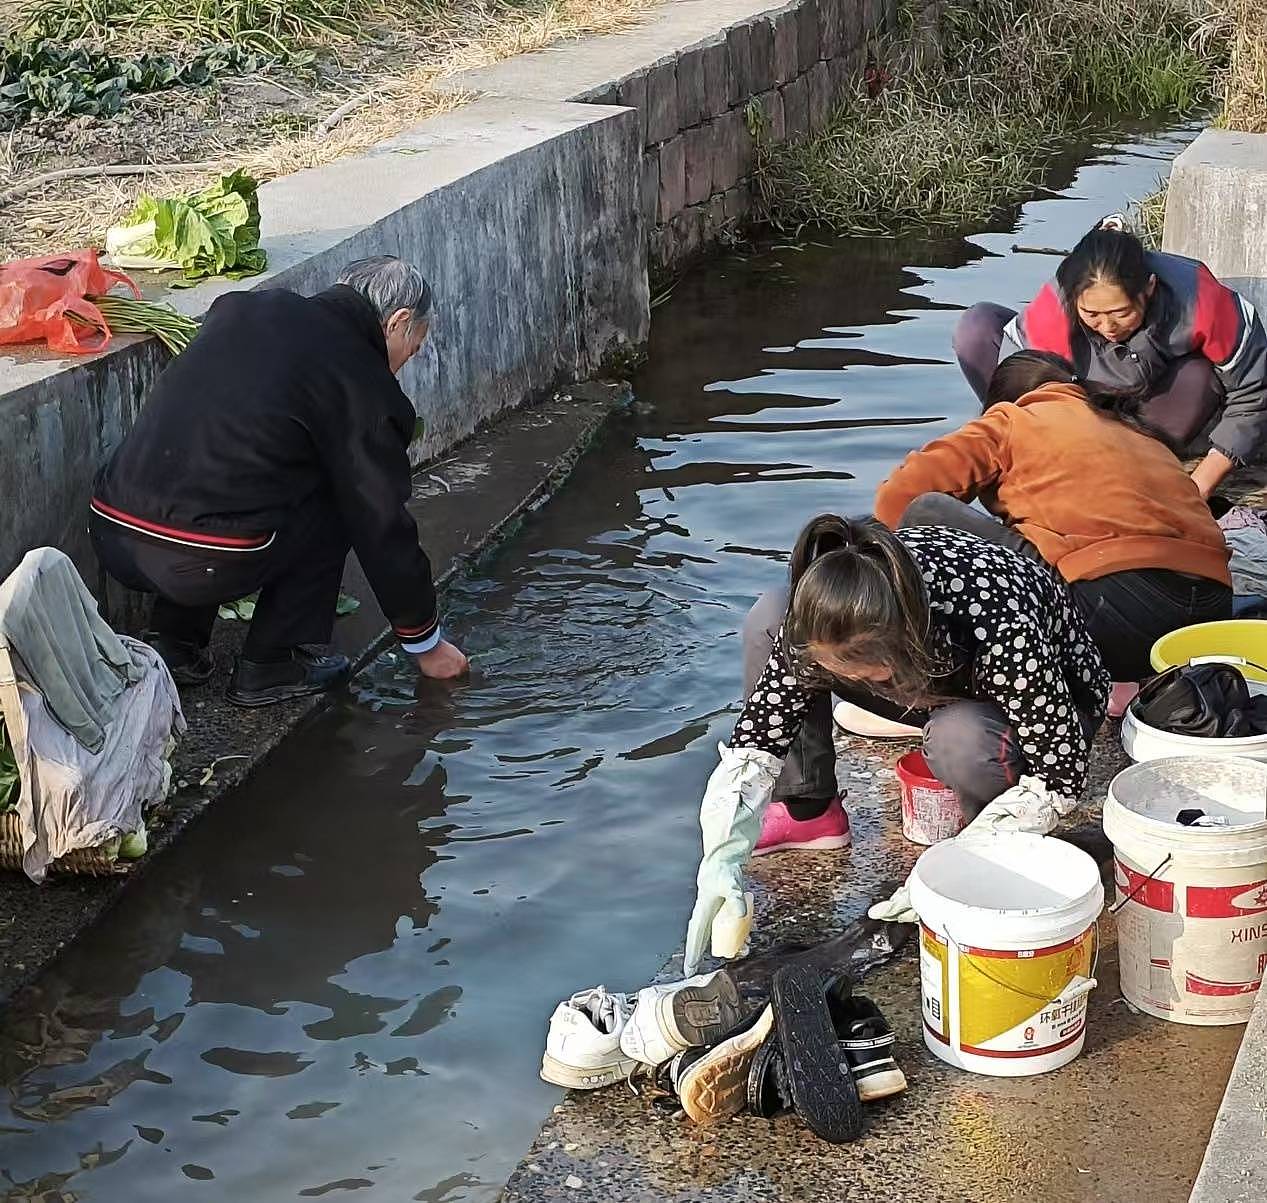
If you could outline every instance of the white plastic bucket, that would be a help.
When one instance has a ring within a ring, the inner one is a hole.
[[[1121,740],[1124,751],[1133,761],[1140,762],[1183,756],[1240,757],[1267,761],[1267,735],[1226,738],[1204,737],[1172,733],[1149,725],[1138,718],[1133,702],[1122,715]],[[1245,673],[1244,665],[1229,657],[1210,656],[1192,660],[1192,664],[1227,663],[1242,669],[1251,696],[1267,692],[1267,686]]]
[[[1001,833],[938,843],[920,856],[910,880],[911,900],[921,922],[921,970],[925,1043],[935,1056],[960,1068],[991,1076],[1014,1077],[1048,1072],[1076,1058],[1085,1040],[1087,994],[1094,987],[1095,925],[1105,899],[1098,868],[1090,856],[1065,842],[1033,834]]]
[[[1202,737],[1174,733],[1150,726],[1136,716],[1132,707],[1127,709],[1122,719],[1121,738],[1123,749],[1133,761],[1140,762],[1179,757],[1207,757],[1228,758],[1237,757],[1267,761],[1267,735],[1227,738]]]
[[[1267,765],[1253,760],[1182,757],[1150,761],[1123,770],[1111,783],[1104,809],[1103,829],[1114,845],[1121,986],[1127,1001],[1149,1014],[1185,1024],[1218,1025],[1247,1022],[1267,963]],[[1227,826],[1197,827],[1177,823],[1178,812],[1190,807],[1227,820]]]

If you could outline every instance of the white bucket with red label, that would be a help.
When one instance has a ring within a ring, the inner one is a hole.
[[[1239,1024],[1249,1020],[1267,964],[1267,764],[1240,758],[1175,757],[1137,764],[1119,773],[1111,784],[1104,810],[1104,831],[1114,845],[1121,989],[1126,999],[1145,1013],[1193,1026]],[[1206,826],[1181,823],[1181,812],[1202,812]]]

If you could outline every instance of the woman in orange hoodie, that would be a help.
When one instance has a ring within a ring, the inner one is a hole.
[[[875,516],[888,527],[945,526],[970,531],[1049,564],[1067,583],[1115,682],[1139,681],[1150,674],[1149,651],[1157,638],[1181,626],[1231,617],[1229,555],[1221,530],[1174,452],[1138,418],[1135,403],[1121,395],[1088,394],[1066,361],[1051,353],[1027,351],[1006,358],[993,373],[980,418],[914,452],[878,487]],[[989,513],[969,508],[978,499]]]

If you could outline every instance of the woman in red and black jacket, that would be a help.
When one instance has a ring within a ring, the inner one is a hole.
[[[989,302],[974,305],[961,317],[954,335],[954,350],[967,380],[982,401],[995,366],[1020,349],[1052,352],[1072,363],[1079,378],[1101,390],[1132,394],[1142,400],[1141,417],[1179,449],[1188,447],[1212,423],[1209,451],[1192,476],[1205,498],[1238,465],[1254,457],[1267,437],[1267,335],[1251,303],[1219,282],[1203,263],[1172,254],[1147,251],[1118,216],[1107,218],[1085,236],[1059,266],[1056,275],[1020,313]]]

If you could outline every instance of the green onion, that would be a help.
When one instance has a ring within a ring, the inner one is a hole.
[[[113,333],[130,334],[154,334],[174,356],[179,354],[188,346],[198,329],[197,323],[191,318],[178,312],[169,305],[112,295],[87,297],[89,301],[98,307]]]

